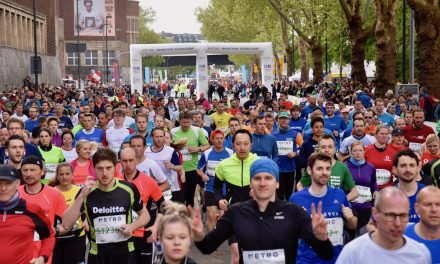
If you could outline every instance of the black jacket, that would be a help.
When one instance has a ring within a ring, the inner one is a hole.
[[[240,263],[243,263],[244,254],[249,254],[253,256],[267,253],[260,252],[267,250],[283,250],[285,257],[285,263],[295,263],[298,244],[298,239],[302,239],[308,243],[317,253],[321,258],[330,259],[333,257],[333,246],[329,240],[323,241],[318,240],[314,235],[312,229],[311,219],[309,215],[303,208],[296,204],[284,201],[277,200],[269,203],[265,212],[260,212],[257,204],[253,199],[245,202],[235,204],[228,209],[223,217],[219,219],[215,229],[208,233],[202,241],[194,243],[203,254],[209,254],[216,250],[225,240],[234,235],[236,237],[240,250]],[[253,250],[252,254],[248,252]]]

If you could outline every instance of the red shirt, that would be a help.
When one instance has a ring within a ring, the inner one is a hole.
[[[64,198],[63,194],[55,188],[47,185],[43,185],[39,193],[35,194],[28,194],[25,189],[25,185],[19,186],[20,197],[27,201],[34,203],[40,206],[43,210],[45,214],[48,218],[50,222],[50,226],[53,227],[55,226],[56,219],[61,219],[64,213],[68,208]],[[42,245],[40,240],[35,240],[33,244],[34,252],[34,257],[36,257]],[[51,263],[52,254],[48,254],[49,260],[47,263]]]
[[[431,155],[429,152],[430,151],[425,151],[422,156],[421,159],[422,165],[424,165],[430,161],[439,157],[440,157],[440,156]]]
[[[421,144],[425,143],[427,136],[431,134],[435,134],[434,130],[429,126],[425,125],[424,125],[419,129],[414,128],[411,124],[403,128],[405,138],[409,143],[409,148],[413,150],[414,151],[420,151]]]
[[[139,171],[138,171],[132,182],[137,188],[141,196],[142,201],[145,207],[150,199],[156,202],[160,200],[163,195],[161,190],[156,181],[151,177]],[[144,233],[144,229],[140,228],[134,232],[133,236],[138,237],[143,237]],[[123,180],[126,180],[123,174],[120,174],[115,176]],[[136,217],[135,211],[132,217]]]
[[[381,152],[375,147],[375,143],[365,148],[365,157],[366,161],[372,164],[376,169],[376,174],[377,184],[380,190],[381,189],[392,185],[393,181],[393,177],[391,173],[392,172],[393,162],[394,155],[396,154],[396,150],[388,145],[385,150]]]
[[[55,243],[55,239],[54,230],[49,220],[40,206],[20,198],[18,205],[14,208],[3,213],[2,214],[2,220],[0,220],[0,231],[1,235],[0,242],[0,247],[2,251],[0,258],[0,263],[29,263],[32,258],[36,256],[40,256],[44,255],[49,257],[52,253]],[[34,248],[29,246],[32,242],[34,238],[34,231],[39,234],[41,241],[41,247],[37,253]]]

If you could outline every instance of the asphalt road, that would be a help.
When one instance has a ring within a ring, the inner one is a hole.
[[[190,256],[196,263],[201,264],[211,264],[230,263],[230,251],[226,240],[218,249],[218,250],[209,255],[204,255],[196,248],[194,244],[191,246],[190,255]]]

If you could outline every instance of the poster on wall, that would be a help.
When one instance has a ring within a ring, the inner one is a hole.
[[[79,36],[101,36],[105,35],[105,30],[107,30],[107,36],[115,36],[114,24],[114,20],[115,16],[114,11],[114,0],[78,0],[73,0],[74,4],[74,31],[77,36],[79,28]],[[78,1],[78,11],[77,8],[77,1]]]

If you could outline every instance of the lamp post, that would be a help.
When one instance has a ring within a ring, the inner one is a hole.
[[[32,70],[35,76],[35,88],[37,91],[38,87],[38,81],[37,58],[38,54],[37,53],[37,30],[36,11],[36,0],[33,0],[33,27],[34,45],[34,54],[33,65],[34,65]]]
[[[106,59],[105,63],[106,73],[106,83],[108,83],[108,71],[109,73],[108,66],[108,59],[109,61],[108,52],[108,41],[107,28],[108,24],[107,19],[112,18],[112,16],[106,16],[105,19],[105,43]]]
[[[79,13],[79,0],[76,0],[76,12],[77,12],[76,16],[76,20],[77,26],[76,24],[77,32],[77,40],[76,51],[78,60],[77,63],[78,84],[78,89],[81,90],[81,84],[80,59],[79,44],[80,36],[80,32]]]

